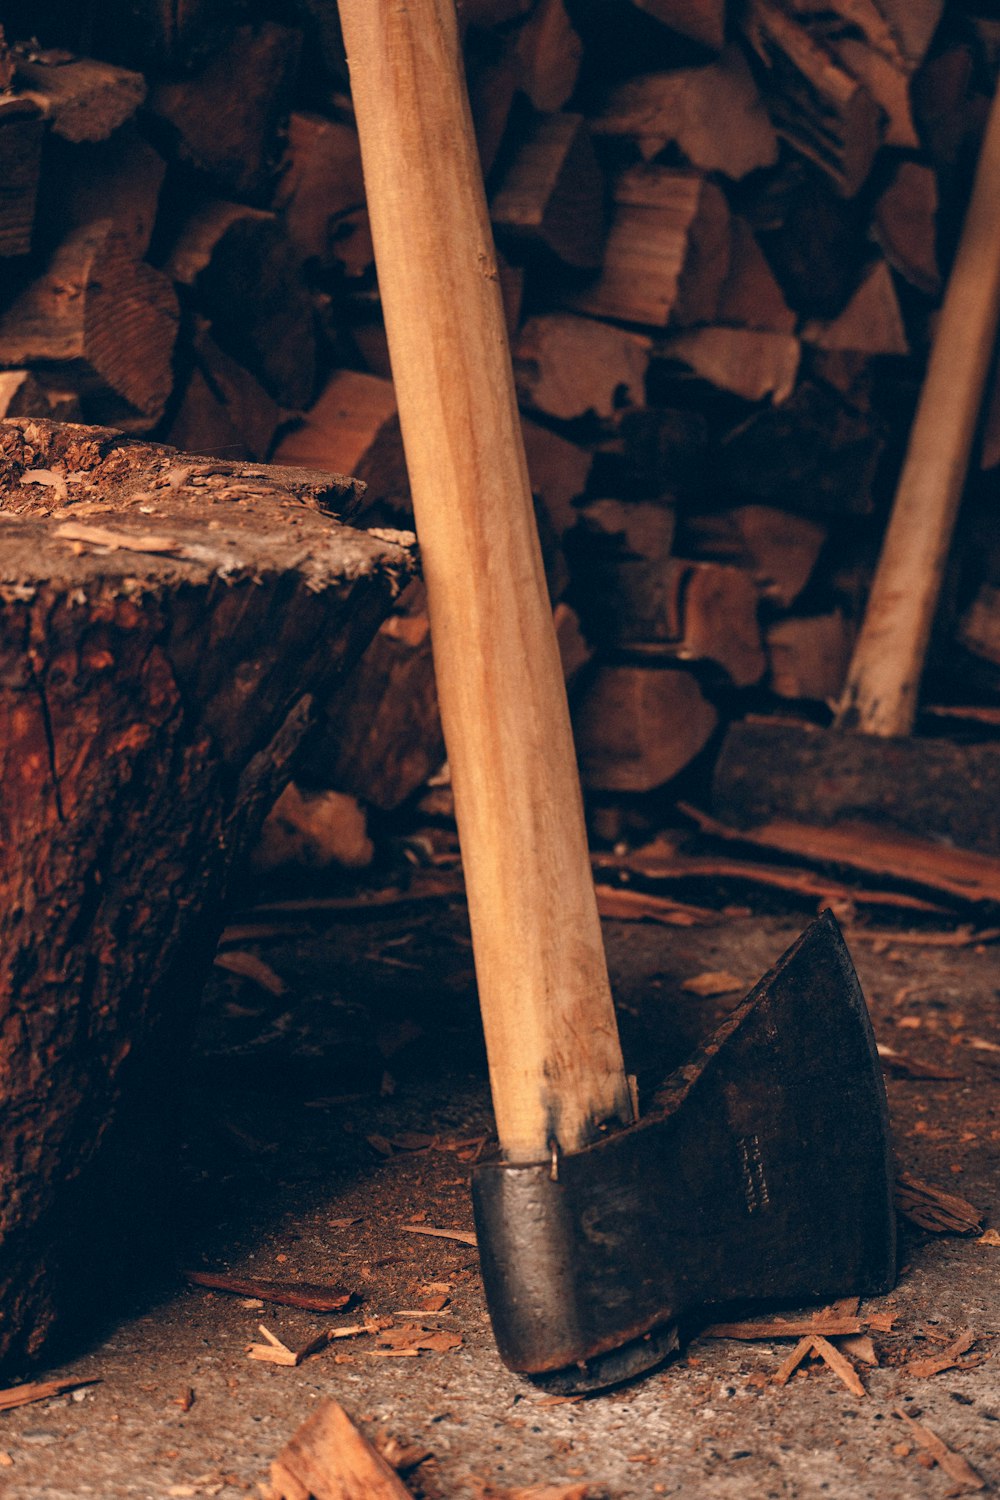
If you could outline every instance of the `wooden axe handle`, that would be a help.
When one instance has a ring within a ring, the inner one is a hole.
[[[995,339],[1000,308],[1000,92],[992,106],[962,234],[948,284],[901,475],[863,623],[852,658],[836,722],[842,726],[881,736],[909,735],[914,725],[920,679],[939,597]]]
[[[497,1126],[504,1154],[513,1162],[535,1161],[588,1144],[602,1124],[629,1122],[631,1111],[597,914],[567,701],[534,519],[489,219],[464,81],[454,0],[340,0],[380,289],[428,597],[437,684],[455,798]]]

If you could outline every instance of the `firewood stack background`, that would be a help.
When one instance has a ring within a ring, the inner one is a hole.
[[[470,96],[494,221],[533,488],[596,833],[615,836],[646,794],[697,773],[733,714],[791,703],[820,720],[839,691],[893,489],[995,79],[1000,20],[934,0],[463,0]],[[345,65],[333,0],[135,0],[5,7],[0,86],[0,413],[104,423],[224,460],[269,459],[350,473],[369,483],[361,524],[408,526],[410,514]],[[387,813],[418,796],[443,759],[421,586],[414,583],[328,711],[301,777]],[[989,704],[1000,665],[1000,533],[993,494],[1000,449],[1000,397],[988,406],[928,680],[935,697]]]

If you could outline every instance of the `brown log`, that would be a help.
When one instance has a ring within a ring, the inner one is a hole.
[[[111,418],[134,429],[149,430],[161,416],[172,386],[172,355],[177,329],[177,298],[167,277],[135,257],[107,219],[74,231],[57,249],[43,275],[29,285],[0,319],[0,363],[6,367],[41,366],[58,367],[60,381],[77,389],[91,419]],[[66,287],[78,289],[75,296],[66,296]]]
[[[0,1144],[5,1190],[0,1208],[0,1359],[19,1366],[113,1303],[127,1268],[149,1265],[145,1234],[162,1245],[169,1206],[162,1152],[178,1066],[199,987],[222,926],[226,881],[290,769],[317,695],[324,695],[368,640],[414,566],[406,550],[340,526],[320,509],[349,507],[357,486],[310,473],[199,460],[107,431],[20,419],[0,428],[0,507],[5,511],[1,635],[0,836],[6,853],[0,873],[0,1029],[6,1106]]]
[[[672,779],[703,749],[718,723],[718,714],[703,694],[693,673],[681,669],[632,666],[603,666],[582,692],[574,711],[574,730],[583,784],[594,791],[648,792]]]
[[[206,65],[195,76],[163,80],[154,87],[148,103],[153,114],[164,124],[163,139],[177,157],[210,177],[218,189],[241,197],[265,194],[280,155],[279,129],[289,109],[301,45],[301,33],[267,21],[258,27],[246,26],[234,28],[214,51]]]
[[[753,171],[774,165],[778,158],[778,139],[742,51],[732,46],[713,65],[642,74],[610,89],[591,125],[595,135],[633,140],[644,160],[650,160],[674,144],[693,167],[706,172],[718,171],[735,180]]]
[[[731,218],[731,248],[729,273],[721,289],[716,315],[720,323],[785,334],[794,332],[797,324],[796,313],[790,308],[749,224],[737,214]]]
[[[667,338],[658,345],[657,356],[684,366],[719,389],[729,391],[748,401],[757,402],[768,399],[779,405],[794,391],[800,360],[800,341],[791,334],[718,326],[684,330]]]
[[[762,598],[782,608],[788,608],[803,591],[811,576],[827,536],[826,526],[809,517],[761,505],[742,505],[720,512],[711,512],[689,517],[685,530],[685,547],[694,549],[696,556],[729,563],[748,573]]]
[[[515,54],[519,70],[520,87],[539,113],[550,113],[562,109],[572,96],[576,86],[583,54],[583,46],[566,9],[565,0],[538,0],[533,12],[518,33],[515,45]]]
[[[845,308],[832,320],[812,320],[804,326],[801,336],[804,342],[828,351],[852,351],[872,356],[883,355],[904,355],[909,353],[909,344],[890,269],[887,263],[881,259],[874,262]]]
[[[281,440],[274,454],[276,462],[298,464],[356,476],[369,486],[366,510],[372,505],[386,511],[391,519],[409,519],[412,509],[392,381],[354,371],[342,370],[333,373],[317,402]]]
[[[307,405],[314,391],[316,364],[316,334],[312,303],[303,280],[298,260],[279,220],[273,214],[224,200],[208,200],[184,223],[165,255],[164,268],[175,281],[190,288],[201,311],[211,320],[216,341],[257,377],[274,400],[290,409]]]
[[[136,259],[143,258],[149,249],[166,169],[165,161],[130,121],[118,129],[108,140],[94,144],[66,145],[53,141],[47,156],[38,214],[43,234],[54,244],[69,231],[103,219],[112,220],[118,235]]]
[[[945,0],[878,0],[878,8],[888,23],[904,54],[910,63],[916,66],[922,63],[945,10]]]
[[[423,585],[413,584],[395,612],[386,619],[355,668],[321,708],[319,726],[307,745],[299,775],[303,785],[334,787],[380,809],[391,811],[425,783],[445,758],[431,650],[430,631]]]
[[[13,84],[15,73],[15,62],[11,47],[2,25],[0,25],[0,92],[8,92]]]
[[[146,83],[142,74],[89,58],[55,62],[35,61],[19,58],[17,68],[18,81],[41,107],[55,135],[74,143],[103,141],[134,115],[146,97]]]
[[[43,139],[47,126],[39,105],[24,95],[0,96],[0,259],[25,255],[30,251],[37,198]]]
[[[525,418],[521,423],[532,493],[545,514],[555,536],[560,540],[575,523],[578,513],[572,502],[584,493],[593,462],[593,456],[588,450],[570,442],[548,429]]]
[[[283,412],[251,374],[221,349],[211,336],[206,323],[196,326],[193,342],[194,365],[184,397],[167,436],[174,446],[231,459],[242,457],[264,459],[268,457],[276,432],[284,417]]]
[[[326,1400],[295,1433],[271,1466],[270,1484],[266,1491],[266,1500],[363,1500],[411,1500],[410,1493],[389,1464],[361,1433],[344,1410],[334,1400]]]
[[[486,29],[502,26],[509,22],[525,16],[533,8],[534,0],[458,0],[457,7],[460,21],[466,25],[473,25]]]
[[[78,421],[81,416],[79,401],[75,393],[46,387],[30,370],[0,371],[0,418],[12,418],[22,416],[44,417],[62,421]]]
[[[273,204],[283,215],[288,236],[300,257],[327,270],[342,265],[349,276],[362,276],[374,262],[364,203],[364,189],[357,133],[353,123],[311,113],[293,112],[288,121],[286,166]]]
[[[1000,666],[1000,588],[989,583],[981,585],[972,601],[967,607],[960,618],[956,638],[964,648],[979,657]]]
[[[490,202],[491,220],[502,242],[522,253],[541,247],[565,264],[582,269],[595,269],[601,266],[605,237],[605,179],[594,152],[586,120],[580,115],[560,113],[537,117],[528,127]]]
[[[766,646],[770,670],[769,687],[780,698],[831,702],[838,699],[843,687],[853,641],[853,631],[842,611],[835,610],[826,614],[807,616],[790,616],[772,623],[766,631]]]
[[[465,56],[466,79],[474,128],[483,174],[487,177],[495,163],[506,133],[512,109],[522,81],[522,69],[517,54],[517,36],[486,32],[477,28],[469,31],[466,37]]]
[[[611,418],[624,407],[645,405],[645,378],[653,345],[648,337],[589,319],[556,313],[530,318],[524,325],[512,352],[519,399],[527,407],[557,418],[570,419],[593,413],[600,418]]]
[[[628,168],[616,178],[613,189],[615,210],[606,246],[603,271],[591,287],[565,298],[566,305],[590,314],[651,326],[711,321],[717,313],[721,291],[730,267],[730,227],[727,203],[719,188],[698,175],[653,165]]]
[[[726,0],[630,0],[637,8],[679,33],[714,50],[719,50],[725,45],[726,27]]]
[[[921,291],[933,296],[941,291],[941,280],[936,251],[938,196],[936,175],[931,167],[923,163],[905,160],[900,163],[890,184],[879,197],[875,205],[872,233],[890,265]]]
[[[829,175],[839,193],[851,198],[866,180],[883,137],[882,112],[866,88],[853,77],[819,41],[793,19],[775,0],[751,0],[742,21],[747,39],[770,76],[771,88],[766,97],[777,130],[790,144]]]

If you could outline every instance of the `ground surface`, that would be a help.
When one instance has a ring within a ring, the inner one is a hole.
[[[868,1396],[854,1396],[817,1364],[781,1389],[766,1384],[791,1345],[695,1339],[676,1363],[627,1389],[583,1401],[555,1402],[499,1365],[485,1315],[474,1247],[403,1231],[405,1223],[471,1230],[467,1177],[490,1118],[464,911],[443,901],[289,929],[253,948],[289,985],[276,996],[249,979],[215,971],[196,1063],[184,1084],[184,1191],[177,1212],[177,1262],[252,1276],[340,1283],[362,1299],[357,1311],[318,1315],[168,1281],[81,1355],[49,1373],[101,1382],[0,1417],[0,1494],[7,1500],[115,1500],[257,1493],[273,1456],[323,1396],[336,1396],[372,1437],[385,1432],[429,1448],[434,1456],[407,1476],[417,1496],[489,1497],[515,1486],[588,1482],[591,1495],[633,1500],[661,1494],[714,1497],[941,1496],[957,1493],[941,1468],[925,1468],[899,1407],[958,1449],[992,1487],[1000,1484],[1000,1244],[905,1232],[899,1288],[876,1306],[898,1314],[892,1330],[873,1333],[881,1364],[862,1371]],[[956,1078],[888,1080],[900,1161],[914,1172],[986,1209],[987,1223],[1000,1224],[1000,1056],[997,1046],[998,947],[918,947],[856,931],[851,941],[881,1041]],[[706,970],[727,970],[750,985],[801,929],[802,917],[734,917],[690,931],[611,923],[606,928],[626,1050],[644,1085],[664,1073],[739,995],[699,1001],[679,983]],[[261,1322],[295,1349],[325,1328],[410,1309],[435,1296],[448,1306],[423,1324],[460,1334],[461,1347],[412,1357],[376,1356],[374,1336],[338,1342],[292,1369],[251,1361],[245,1351]],[[917,1378],[905,1363],[937,1352],[962,1328],[975,1330],[974,1367]]]

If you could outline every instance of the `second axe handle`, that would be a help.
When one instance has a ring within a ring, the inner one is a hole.
[[[836,721],[842,726],[881,736],[907,736],[914,726],[920,680],[943,580],[1000,315],[1000,91],[993,102],[960,241],[948,283],[904,463],[861,630],[853,654]]]
[[[339,0],[359,135],[379,283],[428,598],[438,691],[454,790],[495,1112],[502,1150],[509,1161],[530,1162],[589,1144],[603,1124],[629,1122],[631,1105],[611,998],[593,884],[566,696],[535,524],[489,220],[465,86],[454,0]]]

